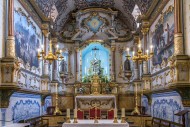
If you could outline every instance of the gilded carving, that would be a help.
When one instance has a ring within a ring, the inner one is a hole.
[[[184,54],[183,41],[183,34],[181,33],[175,33],[174,36],[174,55],[183,55]]]
[[[7,41],[7,57],[12,57],[13,59],[16,55],[15,54],[15,41],[14,36],[8,36]]]

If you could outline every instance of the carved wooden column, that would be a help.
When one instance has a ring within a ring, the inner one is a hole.
[[[173,87],[170,87],[177,91],[181,95],[183,107],[190,107],[190,79],[189,60],[189,56],[184,54],[184,49],[182,24],[182,17],[183,19],[182,12],[182,0],[174,0],[174,22],[175,26],[174,41],[174,56],[170,61],[170,71],[172,76],[173,82],[172,83]]]
[[[116,76],[115,63],[116,62],[115,59],[115,54],[116,46],[114,45],[115,46],[111,46],[112,56],[112,81],[115,82],[116,80]]]
[[[48,41],[49,31],[49,24],[42,24],[42,27],[41,27],[43,35],[44,35],[44,50],[46,56],[48,52],[48,47],[49,39]],[[48,76],[49,74],[48,60],[47,62],[45,59],[43,69],[43,75],[44,75]]]
[[[182,25],[182,11],[181,13],[182,7],[181,9],[182,5],[182,1],[180,0],[174,0],[174,12],[175,10],[174,17],[175,30],[174,39],[174,55],[183,55],[184,53],[184,47],[183,40]]]
[[[80,70],[79,72],[80,68],[80,62],[79,57],[80,59],[79,48],[79,42],[76,42],[75,45],[75,74],[76,72],[75,77],[75,82],[80,82]]]
[[[15,54],[15,45],[14,30],[14,0],[8,0],[8,32],[7,43],[7,47],[6,56],[8,57],[12,57],[13,59],[16,55]]]
[[[17,84],[18,80],[17,80],[19,69],[20,68],[19,63],[16,59],[15,50],[15,46],[14,29],[14,0],[8,0],[8,9],[6,8],[8,11],[8,31],[8,35],[6,45],[6,53],[5,57],[1,59],[1,65],[0,63],[1,70],[0,91],[0,108],[7,108],[9,105],[9,100],[12,94],[18,89],[18,85]]]
[[[142,24],[142,30],[141,31],[143,35],[144,42],[144,46],[143,53],[146,54],[146,52],[148,49],[147,45],[148,41],[148,37],[147,34],[148,36],[149,26],[149,22],[147,21],[143,21]],[[144,75],[148,74],[148,61],[143,61],[143,74],[146,74]]]

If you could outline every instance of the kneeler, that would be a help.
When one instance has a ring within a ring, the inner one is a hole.
[[[84,119],[84,111],[83,111],[79,109],[77,111],[77,119]]]

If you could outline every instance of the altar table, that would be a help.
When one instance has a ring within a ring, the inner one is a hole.
[[[118,120],[118,123],[113,123],[113,120],[98,120],[98,123],[94,123],[94,120],[78,120],[77,119],[78,123],[73,123],[73,120],[71,120],[71,123],[65,123],[61,126],[64,127],[129,127],[129,124],[127,123],[121,123],[121,120]]]

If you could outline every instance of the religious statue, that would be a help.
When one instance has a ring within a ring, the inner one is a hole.
[[[130,79],[132,75],[131,67],[130,66],[130,62],[128,58],[127,58],[124,63],[124,74],[127,79],[130,80]]]
[[[66,73],[67,73],[67,64],[65,60],[63,59],[60,64],[61,68],[61,70],[59,71]]]
[[[97,74],[97,75],[101,76],[103,73],[103,68],[101,68],[101,60],[99,60],[96,58],[95,58],[91,61],[89,71],[90,76],[91,75]]]
[[[130,63],[129,59],[126,59],[124,63],[124,71],[131,71]]]

